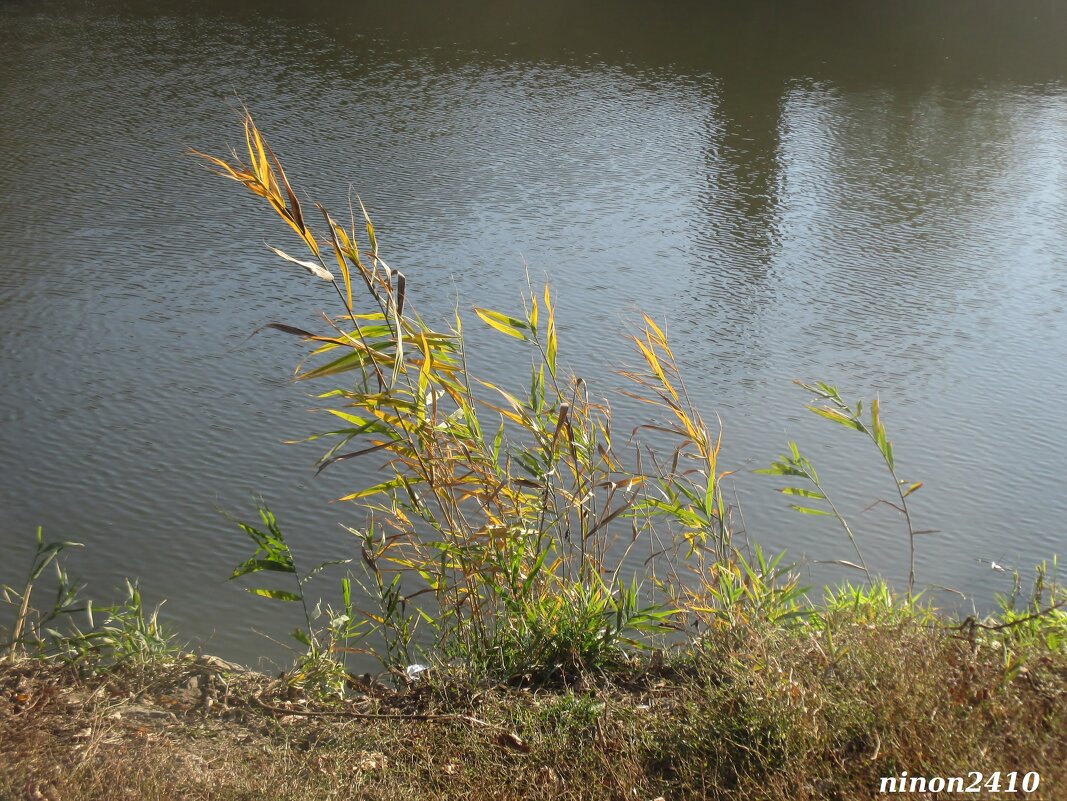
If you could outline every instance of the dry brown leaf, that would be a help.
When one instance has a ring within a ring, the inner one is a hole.
[[[495,741],[502,747],[516,750],[522,753],[529,753],[531,749],[517,734],[508,732],[500,734]]]

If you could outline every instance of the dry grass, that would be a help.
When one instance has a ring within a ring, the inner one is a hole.
[[[83,681],[68,669],[27,660],[0,672],[0,799],[265,799],[562,798],[859,799],[876,797],[881,775],[966,775],[968,770],[1039,771],[1042,787],[1029,798],[1060,799],[1067,782],[1067,657],[1036,649],[1026,655],[1026,668],[1006,672],[1003,652],[994,644],[973,651],[969,642],[912,622],[892,625],[838,624],[832,642],[810,629],[735,630],[718,633],[682,661],[644,664],[592,684],[550,691],[476,687],[459,676],[443,677],[397,692],[373,688],[347,702],[323,706],[265,677],[200,670],[190,662]],[[396,717],[375,720],[353,716],[370,713]]]

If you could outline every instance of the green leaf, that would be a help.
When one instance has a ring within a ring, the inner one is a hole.
[[[859,431],[863,431],[863,424],[859,421],[851,417],[836,409],[831,408],[808,405],[807,408],[818,415],[841,425],[852,428]]]
[[[492,443],[492,451],[494,463],[499,463],[500,459],[501,446],[503,441],[504,433],[504,424],[502,420]]]
[[[778,490],[784,494],[820,499],[825,499],[826,496],[820,491],[796,487],[785,487]]]
[[[829,515],[829,512],[819,509],[809,507],[805,507],[793,504],[789,507],[802,514],[819,515]]]
[[[753,472],[757,474],[788,476],[804,477],[805,473],[798,468],[790,464],[782,462],[776,462],[769,467],[754,470]]]
[[[544,405],[544,365],[531,369],[530,408],[536,413],[540,413]]]
[[[871,403],[870,410],[871,426],[873,433],[873,437],[887,464],[890,470],[894,470],[894,462],[891,442],[888,440],[885,428],[880,419],[880,407],[878,399],[874,399]]]
[[[343,501],[353,500],[379,494],[385,492],[403,485],[403,480],[397,477],[357,492],[350,494],[339,499]]]
[[[366,352],[361,350],[354,351],[317,368],[298,374],[297,378],[304,380],[313,379],[344,372],[363,368],[372,361]],[[392,359],[385,359],[391,363]]]
[[[301,596],[291,592],[280,590],[276,590],[261,588],[246,588],[249,593],[260,596],[277,600],[289,602],[297,602],[302,600]]]
[[[264,571],[280,572],[292,574],[296,572],[295,568],[290,560],[280,559],[275,558],[259,559],[253,558],[248,560],[236,567],[230,577],[231,580],[248,574]]]
[[[301,585],[309,581],[328,567],[338,565],[351,563],[352,559],[338,559],[325,561],[310,570],[300,581]]]

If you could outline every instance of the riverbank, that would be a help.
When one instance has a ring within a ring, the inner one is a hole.
[[[29,657],[0,666],[0,799],[89,799],[413,799],[417,798],[540,799],[860,799],[878,796],[882,777],[967,776],[1035,772],[1041,777],[1037,791],[1010,797],[1062,799],[1067,779],[1067,654],[1040,637],[1019,638],[1020,626],[998,629],[904,620],[873,622],[857,614],[824,628],[748,625],[712,631],[682,657],[654,655],[608,672],[549,687],[493,685],[437,666],[411,682],[352,678],[345,698],[328,699],[303,690],[298,673],[272,678],[206,657],[180,656],[135,667],[121,664],[99,671]],[[968,798],[994,796],[987,787]]]

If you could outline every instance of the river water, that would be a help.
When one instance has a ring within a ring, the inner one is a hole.
[[[926,482],[912,500],[921,529],[917,582],[946,606],[985,607],[1012,583],[988,561],[1023,570],[1063,550],[1067,525],[1067,425],[1067,7],[1057,2],[827,2],[517,3],[199,2],[1,1],[0,6],[0,497],[0,582],[17,582],[30,555],[34,530],[87,545],[69,563],[96,599],[114,598],[123,576],[137,577],[182,636],[230,659],[285,658],[264,636],[282,637],[298,620],[224,581],[249,547],[220,511],[248,518],[257,495],[267,498],[304,563],[354,554],[340,522],[359,523],[353,509],[329,501],[374,478],[352,462],[314,478],[318,444],[284,445],[327,426],[305,386],[289,382],[301,345],[281,335],[245,336],[268,321],[311,327],[331,300],[299,270],[277,262],[261,244],[288,245],[285,231],[254,199],[203,170],[186,148],[220,152],[239,141],[240,104],[250,108],[301,188],[341,213],[352,185],[375,217],[385,258],[408,274],[413,300],[427,317],[474,305],[518,309],[525,264],[536,281],[548,277],[560,302],[561,354],[606,394],[623,382],[610,372],[631,361],[625,338],[644,310],[668,324],[698,405],[724,422],[724,463],[739,470],[733,485],[749,537],[773,549],[788,548],[811,584],[856,577],[817,561],[851,557],[848,544],[826,520],[792,514],[769,478],[751,475],[796,438],[849,518],[874,569],[899,585],[906,575],[906,538],[894,512],[868,505],[891,490],[869,445],[806,412],[792,378],[835,382],[848,397],[880,397],[903,477]],[[498,382],[525,381],[515,361],[490,343],[480,357]]]

